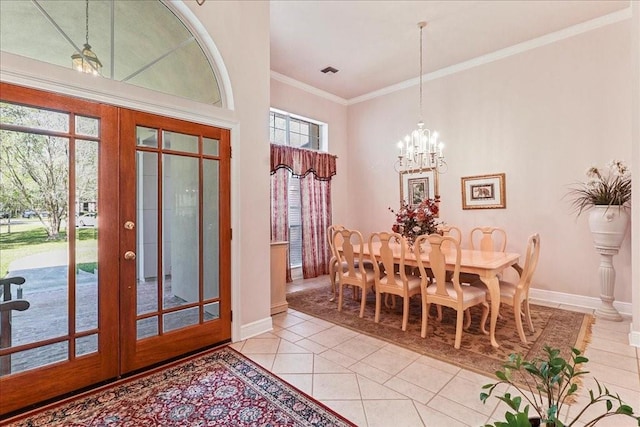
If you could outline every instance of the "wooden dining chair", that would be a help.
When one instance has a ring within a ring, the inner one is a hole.
[[[462,246],[462,232],[460,228],[455,226],[443,224],[438,227],[439,232],[444,236],[448,236],[452,237],[457,241],[460,246]],[[443,251],[449,250],[450,246],[449,241],[444,241],[442,247]]]
[[[359,317],[363,318],[366,300],[366,295],[369,289],[372,289],[375,283],[375,274],[373,269],[365,268],[365,257],[362,250],[364,247],[364,240],[361,233],[356,230],[343,229],[334,233],[334,243],[338,257],[338,263],[340,267],[337,269],[338,283],[338,311],[342,310],[344,287],[350,285],[354,287],[353,291],[355,296],[356,288],[361,289],[361,305]]]
[[[336,232],[345,229],[344,225],[335,224],[331,224],[327,229],[326,233],[331,254],[331,258],[329,262],[329,276],[331,285],[332,301],[335,297],[337,278],[337,274],[339,266],[339,256],[336,250],[336,247],[334,243],[334,236]]]
[[[506,250],[507,240],[507,235],[505,230],[499,227],[485,226],[473,228],[470,232],[470,246],[472,250],[479,250],[487,252],[503,252]]]
[[[428,313],[431,304],[436,304],[457,310],[456,323],[456,333],[454,346],[456,350],[460,348],[465,310],[476,305],[482,305],[483,309],[481,324],[482,332],[486,334],[485,326],[489,310],[487,302],[486,291],[472,286],[461,286],[459,279],[460,272],[461,252],[459,243],[452,237],[436,234],[419,236],[414,246],[414,253],[421,276],[422,306],[422,320],[421,337],[425,339],[428,325]],[[442,243],[450,244],[449,256],[455,255],[455,263],[451,280],[447,281],[447,269],[445,253],[442,249]],[[421,255],[427,252],[430,267],[434,276],[434,283],[428,284],[425,266]]]
[[[505,252],[507,243],[507,235],[504,229],[498,227],[488,226],[483,226],[479,227],[476,227],[471,230],[469,235],[470,247],[473,250],[479,250],[485,252]],[[461,283],[473,284],[481,279],[477,274],[469,273],[461,273],[460,278]]]
[[[535,332],[530,313],[529,298],[529,290],[534,272],[537,266],[540,252],[540,237],[537,232],[528,238],[526,256],[525,254],[524,265],[520,274],[520,278],[517,283],[500,280],[500,302],[513,307],[515,322],[521,340],[525,345],[527,341],[524,331],[522,320],[523,314],[527,321],[529,329],[532,333]]]
[[[377,232],[370,235],[368,243],[370,254],[379,253],[378,262],[374,263],[376,303],[374,323],[379,322],[382,299],[383,295],[390,295],[402,297],[403,301],[402,331],[406,331],[408,321],[410,297],[420,293],[421,280],[419,276],[411,275],[405,267],[405,257],[410,253],[405,239],[399,233]],[[395,255],[399,252],[399,260]]]

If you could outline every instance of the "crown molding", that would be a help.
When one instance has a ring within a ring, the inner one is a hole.
[[[622,10],[609,14],[521,43],[447,67],[422,75],[423,82],[437,79],[525,52],[612,24],[632,18],[631,6]],[[339,97],[271,70],[271,77],[284,83],[343,105],[352,105],[412,87],[420,84],[420,78],[416,77],[348,100]]]
[[[348,105],[348,100],[337,96],[330,93],[317,88],[284,75],[272,70],[271,71],[271,78],[314,95],[324,98],[341,105]]]

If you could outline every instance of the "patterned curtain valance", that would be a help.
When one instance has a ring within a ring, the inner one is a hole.
[[[324,153],[276,144],[271,144],[271,174],[275,173],[276,169],[285,168],[291,171],[294,176],[299,177],[303,177],[312,172],[317,180],[330,181],[332,176],[336,174],[336,156],[326,153]]]

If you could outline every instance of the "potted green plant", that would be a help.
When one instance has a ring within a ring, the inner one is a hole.
[[[589,402],[570,420],[561,421],[559,418],[564,406],[568,404],[568,398],[577,394],[578,386],[575,379],[589,372],[578,369],[580,365],[589,361],[578,349],[573,348],[570,361],[565,360],[558,350],[545,345],[544,350],[545,357],[526,361],[518,354],[511,354],[503,366],[503,370],[495,372],[499,382],[484,385],[483,390],[489,390],[480,394],[480,399],[484,404],[500,384],[506,384],[516,389],[522,396],[515,396],[508,392],[494,396],[504,402],[515,412],[506,411],[504,420],[484,427],[535,427],[539,426],[554,427],[573,426],[592,405],[604,402],[604,412],[584,424],[585,427],[593,426],[603,418],[616,415],[632,417],[640,424],[640,417],[634,415],[633,410],[629,405],[624,404],[618,394],[614,394],[596,380],[597,391],[589,390]],[[528,413],[533,407],[533,414]],[[529,402],[522,408],[524,402]]]

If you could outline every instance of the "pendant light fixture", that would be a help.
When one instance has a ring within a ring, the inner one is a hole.
[[[399,155],[396,164],[398,172],[407,171],[421,172],[427,170],[433,170],[438,173],[442,173],[446,171],[446,164],[443,152],[444,144],[438,140],[438,133],[429,129],[424,127],[423,113],[423,29],[428,24],[422,21],[417,24],[420,30],[420,47],[419,56],[420,60],[419,69],[419,120],[417,128],[398,142]]]
[[[101,71],[102,65],[96,54],[91,50],[91,46],[89,44],[89,0],[84,1],[86,5],[85,16],[85,42],[84,47],[81,53],[76,52],[71,56],[72,60],[72,68],[80,72],[96,75],[101,75]]]

